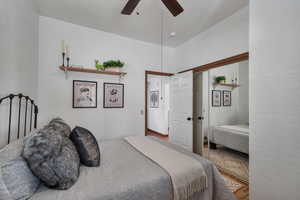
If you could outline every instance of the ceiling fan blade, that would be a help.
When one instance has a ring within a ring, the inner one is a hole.
[[[131,15],[134,10],[140,1],[141,0],[129,0],[124,8],[121,13],[125,15]]]
[[[162,1],[172,14],[172,15],[176,17],[177,16],[184,11],[184,10],[177,0],[162,0]]]

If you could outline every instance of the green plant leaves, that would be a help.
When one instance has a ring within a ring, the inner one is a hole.
[[[103,65],[105,68],[110,67],[123,67],[124,66],[124,62],[122,62],[119,60],[111,60],[104,62]]]

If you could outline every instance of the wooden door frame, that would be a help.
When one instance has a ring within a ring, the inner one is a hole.
[[[198,72],[202,72],[207,71],[211,69],[222,67],[227,65],[237,63],[242,61],[249,60],[249,52],[245,52],[245,53],[240,54],[230,57],[213,62],[203,65],[195,67],[185,70],[179,72],[179,73],[183,73],[189,71]]]
[[[145,136],[149,135],[148,134],[148,75],[165,76],[169,77],[174,75],[173,73],[169,73],[153,71],[145,71]]]

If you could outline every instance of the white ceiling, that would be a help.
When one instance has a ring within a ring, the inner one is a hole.
[[[164,44],[172,47],[179,45],[222,20],[248,4],[248,0],[178,0],[185,10],[183,13],[175,18],[171,15],[160,0],[142,0],[138,6],[139,15],[134,14],[130,16],[121,15],[121,11],[127,2],[127,0],[36,0],[39,10],[41,15],[50,17],[85,26],[139,40],[155,43],[161,43],[161,34],[162,14],[164,17],[164,33],[165,35]],[[172,37],[168,36],[172,32],[176,32],[176,36]]]

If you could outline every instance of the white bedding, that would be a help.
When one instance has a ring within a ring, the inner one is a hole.
[[[221,126],[217,126],[213,128],[212,133],[210,140],[212,142],[216,144],[222,145],[224,146],[244,153],[249,154],[249,134],[250,134],[249,130],[249,126],[245,125],[225,125]]]
[[[79,179],[74,186],[67,190],[52,190],[42,185],[30,200],[173,200],[173,192],[172,183],[169,174],[154,162],[137,151],[123,139],[114,139],[116,140],[98,141],[101,149],[101,167],[92,168],[81,166]],[[190,200],[234,200],[235,198],[226,185],[223,179],[215,166],[209,161],[180,147],[158,139],[152,138],[163,145],[195,159],[201,163],[207,175],[208,187],[204,192],[197,192]],[[15,159],[16,157],[20,156],[23,149],[23,139],[9,145],[0,152],[0,160],[2,161]]]
[[[240,134],[245,134],[249,135],[249,126],[247,125],[222,125],[224,126],[215,127],[218,129],[222,129],[230,131],[233,131]]]

